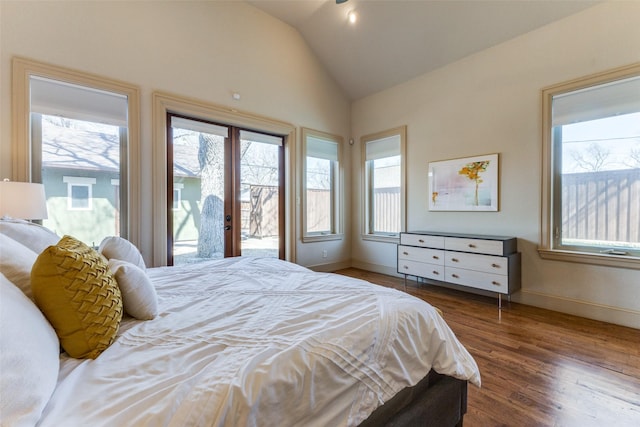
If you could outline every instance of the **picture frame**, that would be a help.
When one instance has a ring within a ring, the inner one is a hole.
[[[498,211],[499,205],[499,154],[491,154],[440,161],[428,162],[428,205],[430,211]]]

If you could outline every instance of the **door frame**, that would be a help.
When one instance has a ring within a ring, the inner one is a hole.
[[[247,131],[283,139],[283,144],[278,147],[278,219],[278,258],[284,259],[285,253],[285,237],[284,233],[285,217],[284,188],[285,171],[284,156],[284,137],[267,133],[209,121],[199,118],[187,116],[171,112],[167,112],[166,118],[167,138],[165,142],[167,151],[166,172],[167,177],[166,186],[167,256],[167,265],[174,265],[172,248],[174,244],[173,214],[174,180],[173,174],[174,168],[174,151],[168,147],[173,147],[173,134],[172,117],[226,128],[228,132],[223,145],[224,206],[223,215],[223,223],[225,227],[224,240],[224,257],[230,257],[242,255],[241,181],[242,175],[241,140],[241,131]]]
[[[163,266],[167,264],[167,202],[167,151],[166,147],[167,135],[167,113],[181,115],[253,130],[283,137],[284,147],[284,167],[282,171],[285,194],[283,200],[284,206],[281,224],[284,235],[283,241],[284,259],[295,263],[296,257],[295,237],[297,228],[295,196],[296,192],[295,184],[296,168],[295,162],[296,154],[296,128],[292,124],[274,119],[214,104],[162,92],[153,92],[152,97],[152,144],[153,164],[152,168],[153,186],[152,200],[153,208],[152,230],[153,238],[153,266]]]

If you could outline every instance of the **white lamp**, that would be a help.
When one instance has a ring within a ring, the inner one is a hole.
[[[0,182],[0,217],[4,218],[6,217],[29,220],[44,219],[48,219],[44,185],[39,183],[19,182],[5,180]]]

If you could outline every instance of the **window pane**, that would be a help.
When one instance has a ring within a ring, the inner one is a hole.
[[[241,233],[241,256],[254,256],[279,257],[280,239],[279,221],[280,217],[280,155],[282,148],[282,138],[242,131],[240,145]]]
[[[173,210],[181,209],[180,208],[180,204],[182,201],[181,199],[180,201],[181,194],[179,193],[181,193],[179,189],[174,189],[173,192]],[[175,183],[174,186],[176,185]]]
[[[77,209],[89,209],[89,187],[87,186],[71,185],[71,204],[72,208]]]
[[[340,176],[340,162],[342,138],[338,136],[309,129],[303,129],[302,136],[304,143],[304,157],[302,190],[304,193],[302,210],[303,242],[341,239],[341,211]]]
[[[554,94],[551,99],[551,128],[553,151],[553,245],[561,249],[597,253],[609,253],[619,255],[640,255],[640,77],[636,76],[606,82]]]
[[[47,198],[48,219],[42,223],[60,235],[69,234],[90,245],[98,245],[104,237],[120,234],[120,203],[117,183],[120,177],[120,128],[116,126],[55,116],[32,114],[33,126],[41,128],[41,174]],[[68,182],[68,176],[74,177]],[[95,184],[83,184],[89,182]]]
[[[594,250],[605,251],[609,249],[640,250],[640,112],[559,126],[555,133],[562,143],[561,202],[561,223],[560,246],[591,246]]]
[[[333,229],[332,222],[332,212],[333,208],[332,197],[333,184],[332,167],[332,161],[314,157],[307,156],[306,161],[306,221],[308,233],[331,233]]]
[[[404,126],[361,137],[362,144],[363,166],[365,171],[364,188],[365,201],[364,234],[365,239],[388,241],[395,241],[405,226],[404,220],[405,216],[404,209],[405,196],[404,159],[406,143],[406,126]]]
[[[370,197],[371,202],[370,213],[370,225],[372,233],[384,233],[395,234],[401,232],[401,155],[391,156],[369,161],[370,178],[371,182]]]

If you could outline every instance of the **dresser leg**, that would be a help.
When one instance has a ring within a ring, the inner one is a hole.
[[[498,296],[498,307],[500,311],[502,308],[502,300],[501,295],[503,295],[499,293]]]
[[[404,274],[404,291],[407,292],[407,276],[408,275]]]

